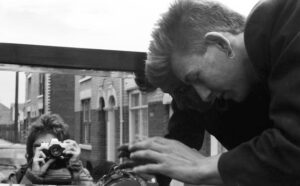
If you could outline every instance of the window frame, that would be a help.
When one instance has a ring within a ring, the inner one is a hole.
[[[81,144],[91,144],[91,122],[92,124],[91,117],[91,100],[90,98],[86,98],[81,100],[81,112],[82,112],[81,116],[82,116],[80,124],[81,128],[80,140]],[[86,112],[87,114],[89,116],[86,116]]]
[[[45,74],[43,73],[39,73],[38,77],[39,79],[38,78],[39,86],[38,84],[39,90],[39,96],[43,96],[45,91]]]
[[[32,93],[32,89],[31,91],[32,87],[32,78],[31,74],[27,76],[26,79],[26,102],[29,102],[31,99]]]
[[[143,110],[147,110],[145,111],[148,113],[148,103],[145,105],[143,105],[143,96],[147,96],[147,94],[142,92],[138,90],[134,90],[129,92],[129,106],[128,104],[129,110],[129,134],[129,140],[130,142],[134,140],[136,136],[143,137],[141,136],[147,137],[149,134],[149,119],[148,114],[147,115],[147,121],[146,125],[143,121]],[[138,117],[139,122],[138,127],[138,133],[136,130],[137,126],[135,126],[135,124],[133,120],[133,111],[138,111]],[[138,96],[138,105],[132,106],[132,96],[137,94]]]

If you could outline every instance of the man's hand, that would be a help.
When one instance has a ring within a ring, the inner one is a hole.
[[[125,144],[124,144],[119,147],[118,148],[118,156],[120,159],[120,163],[118,167],[118,168],[122,169],[126,169],[128,168],[132,169],[134,167],[138,165],[141,165],[147,163],[147,162],[140,160],[134,160],[130,159],[130,157],[129,144],[127,143]]]
[[[174,179],[179,180],[186,183],[197,184],[223,184],[219,174],[217,166],[218,162],[219,156],[209,157],[205,157],[195,150],[177,141],[173,140],[169,140],[164,138],[158,137],[154,137],[139,141],[129,145],[130,157],[133,161],[140,162],[144,163],[135,166],[133,170],[138,173],[162,174],[170,177]]]
[[[45,158],[46,160],[46,156],[43,152],[42,149],[44,149],[44,147],[37,147],[35,151],[35,153],[33,158],[32,167],[32,171],[35,172],[36,175],[41,176],[46,173],[46,172],[49,167],[55,160],[56,159],[49,159],[46,163]]]
[[[71,157],[69,161],[78,161],[81,153],[81,150],[79,146],[76,142],[76,141],[69,139],[68,140],[64,140],[63,142],[65,145],[65,150],[62,152],[65,154],[71,155]]]

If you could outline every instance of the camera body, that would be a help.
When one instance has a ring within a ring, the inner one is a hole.
[[[63,153],[63,152],[65,149],[65,144],[59,141],[58,139],[54,138],[52,139],[51,139],[50,143],[41,143],[41,147],[43,147],[42,151],[46,156],[46,161],[50,159],[64,160],[68,160],[71,156]]]
[[[117,166],[107,174],[105,175],[98,181],[97,186],[158,186],[158,184],[156,181],[155,177],[150,175],[140,174],[135,173],[130,169],[121,169]]]

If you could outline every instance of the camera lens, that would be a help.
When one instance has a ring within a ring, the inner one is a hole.
[[[53,145],[49,148],[50,153],[52,157],[57,158],[61,156],[63,151],[63,147],[62,149],[61,146],[57,144]]]

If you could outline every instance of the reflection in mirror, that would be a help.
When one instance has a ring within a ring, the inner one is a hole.
[[[117,149],[120,145],[134,140],[138,137],[145,136],[162,136],[166,133],[168,118],[172,111],[170,105],[171,99],[158,89],[150,92],[142,92],[136,84],[134,73],[111,71],[89,71],[85,74],[80,70],[23,67],[24,72],[6,71],[0,71],[2,90],[0,93],[1,117],[0,129],[1,139],[0,146],[6,149],[13,144],[18,144],[22,150],[14,151],[13,155],[5,153],[0,153],[0,163],[2,159],[17,170],[21,165],[25,163],[26,145],[30,132],[30,128],[37,122],[39,117],[45,114],[58,114],[69,127],[70,138],[76,141],[81,149],[80,159],[82,160],[83,164],[91,173],[98,172],[94,168],[98,165],[104,162],[119,162]],[[21,159],[18,163],[8,161],[6,156]],[[15,110],[18,110],[18,115],[15,115]],[[5,177],[13,171],[8,171]],[[8,69],[13,69],[11,65]]]

